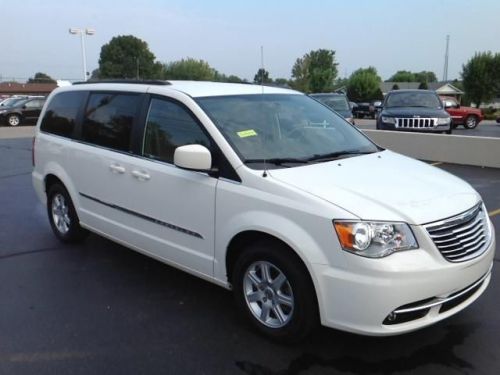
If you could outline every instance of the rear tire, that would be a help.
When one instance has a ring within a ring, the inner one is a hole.
[[[318,324],[318,310],[315,290],[307,269],[298,256],[283,244],[266,241],[261,241],[245,248],[236,261],[232,274],[232,282],[235,300],[239,309],[259,332],[274,340],[282,342],[296,342],[309,335]]]
[[[63,185],[56,183],[49,188],[47,196],[47,211],[52,229],[57,238],[63,242],[68,243],[75,243],[80,242],[85,238],[88,233],[88,231],[82,228],[79,223],[79,219],[69,194]]]
[[[464,126],[467,129],[472,129],[476,128],[478,124],[478,120],[477,116],[474,115],[470,115],[465,119]]]
[[[11,126],[17,126],[21,124],[21,117],[18,115],[16,114],[12,114],[7,117],[7,123]]]

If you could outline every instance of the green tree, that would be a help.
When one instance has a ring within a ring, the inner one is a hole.
[[[292,70],[292,74],[293,80],[290,82],[293,88],[299,91],[305,92],[309,92],[309,62],[308,55],[301,58],[297,58],[293,66]]]
[[[132,35],[114,36],[110,42],[102,46],[99,61],[99,72],[100,78],[126,78],[149,79],[158,79],[162,78],[162,64],[156,61],[156,57],[149,49],[148,44],[144,41]]]
[[[500,97],[500,53],[496,53],[493,57],[492,65],[493,67],[492,75],[493,83],[493,87],[495,91],[495,95],[496,97]]]
[[[428,71],[414,72],[403,70],[398,71],[387,80],[387,82],[428,82],[426,83],[433,82],[437,82],[437,78],[434,72]]]
[[[437,78],[434,72],[428,71],[420,71],[422,72],[414,73],[414,76],[415,82],[427,82],[425,83],[437,82]]]
[[[208,81],[216,81],[221,80],[221,75],[204,60],[198,60],[191,58],[187,58],[165,64],[164,69],[164,79],[183,80]]]
[[[230,75],[228,76],[222,75],[222,79],[218,80],[222,82],[235,83],[241,83],[245,82],[245,80],[235,75]]]
[[[315,93],[332,91],[334,86],[335,79],[337,78],[338,71],[337,66],[339,65],[335,61],[335,50],[318,49],[309,52],[302,57],[297,59],[292,69],[292,76],[294,80],[292,83],[293,87],[301,91]]]
[[[397,72],[386,81],[391,82],[414,82],[415,80],[415,74],[409,71],[402,70]]]
[[[334,82],[338,74],[337,65],[338,65],[335,61],[335,51],[323,49],[309,52],[309,85],[311,93],[328,92],[333,90]]]
[[[253,82],[259,84],[271,83],[273,81],[272,80],[269,76],[269,72],[266,70],[262,68],[260,68],[255,75],[254,78]]]
[[[37,72],[34,76],[33,78],[29,78],[27,82],[28,83],[56,83],[56,81],[48,75],[44,73],[40,72]]]
[[[349,80],[348,78],[337,78],[334,83],[334,90],[346,90]]]
[[[290,83],[288,79],[284,78],[276,78],[274,81],[274,83],[278,86],[279,86],[283,87],[288,88],[290,87]]]
[[[499,77],[500,73],[500,59],[499,54],[494,55],[490,52],[484,52],[480,53],[476,53],[463,67],[461,75],[463,80],[463,86],[467,97],[479,107],[481,103],[489,101],[495,97],[500,87]]]
[[[90,79],[93,80],[98,80],[100,77],[100,72],[98,68],[97,68],[95,69],[91,72],[91,74]]]
[[[376,99],[382,99],[383,96],[380,87],[381,79],[374,67],[369,67],[365,69],[361,68],[352,73],[349,79],[347,90],[347,94],[350,100],[357,102],[364,101],[368,101]]]

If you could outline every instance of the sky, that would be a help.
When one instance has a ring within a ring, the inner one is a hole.
[[[359,67],[374,66],[385,81],[398,70],[433,71],[440,80],[443,75],[446,35],[450,35],[448,79],[459,78],[463,64],[478,51],[500,52],[500,0],[375,0],[324,1],[314,0],[141,0],[79,0],[0,0],[3,17],[0,26],[2,44],[0,55],[0,75],[2,80],[15,79],[22,81],[40,71],[58,79],[81,79],[83,75],[81,49],[79,37],[68,33],[69,28],[92,28],[97,33],[86,38],[86,48],[88,71],[97,68],[101,47],[117,35],[133,35],[147,42],[158,61],[167,62],[188,57],[205,60],[221,73],[232,74],[252,80],[261,63],[260,46],[264,48],[264,65],[272,78],[290,78],[292,66],[297,58],[312,50],[321,48],[335,50],[340,77],[348,76]]]

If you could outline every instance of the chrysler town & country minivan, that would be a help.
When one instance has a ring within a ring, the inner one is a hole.
[[[80,241],[90,231],[233,291],[238,307],[261,333],[280,340],[301,339],[318,324],[365,335],[392,335],[416,330],[451,316],[478,299],[489,283],[495,247],[494,231],[481,197],[469,184],[437,168],[381,148],[329,108],[296,91],[251,85],[204,82],[173,81],[124,83],[115,82],[87,83],[58,88],[49,97],[38,122],[34,144],[33,183],[39,199],[46,204],[49,220],[56,237],[65,242]]]

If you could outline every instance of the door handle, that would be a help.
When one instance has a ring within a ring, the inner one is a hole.
[[[109,166],[109,167],[111,171],[115,173],[122,174],[126,172],[126,168],[118,164],[114,163]]]
[[[133,170],[131,174],[132,174],[132,176],[141,181],[145,181],[150,180],[151,176],[146,172],[143,171]]]

